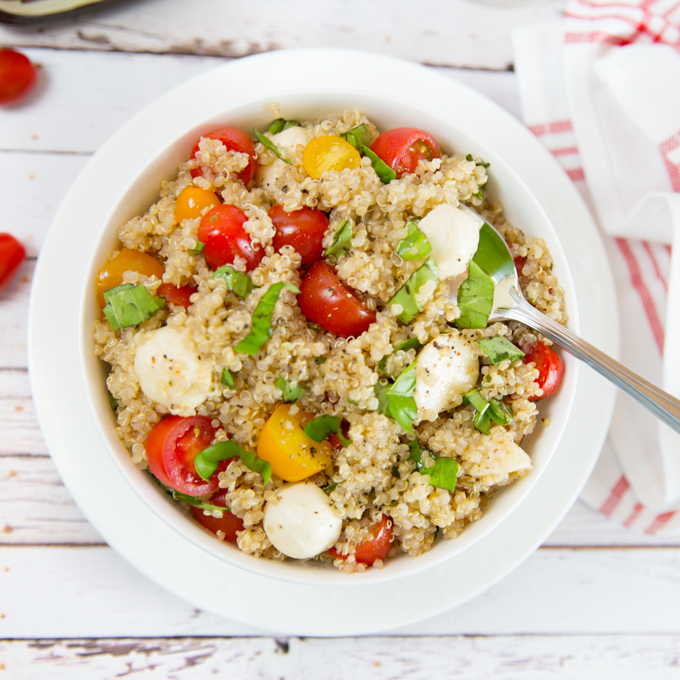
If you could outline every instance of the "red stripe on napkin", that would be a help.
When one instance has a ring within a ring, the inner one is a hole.
[[[553,121],[553,122],[530,125],[527,127],[535,136],[542,136],[547,134],[556,133],[570,132],[573,130],[571,120],[562,120],[560,121]]]
[[[616,509],[624,495],[629,490],[630,485],[625,476],[621,476],[621,477],[612,489],[609,496],[599,509],[599,512],[607,516],[609,516]]]
[[[630,528],[637,518],[643,513],[644,507],[641,503],[637,502],[634,507],[630,514],[622,524],[626,527]]]
[[[585,179],[584,169],[580,168],[574,169],[566,170],[567,174],[573,182],[586,180]]]
[[[663,513],[656,516],[656,517],[652,522],[644,531],[645,534],[654,534],[669,522],[677,513],[677,511],[671,511],[669,512]]]
[[[568,147],[552,149],[551,152],[554,156],[558,157],[567,155],[578,154],[578,148],[574,146]]]
[[[667,281],[661,269],[654,253],[648,242],[642,242],[643,247],[647,253],[652,264],[652,266],[658,279],[661,283],[667,293],[668,287]]]

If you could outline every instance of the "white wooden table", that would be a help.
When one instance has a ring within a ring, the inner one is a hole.
[[[495,9],[459,0],[278,0],[142,0],[123,2],[40,28],[0,27],[0,45],[18,47],[42,67],[39,88],[23,105],[0,110],[0,231],[10,231],[26,244],[30,256],[13,284],[0,297],[0,678],[205,678],[414,678],[453,677],[465,679],[624,678],[680,678],[680,538],[663,540],[631,533],[577,502],[543,546],[510,576],[477,598],[444,615],[379,636],[349,639],[279,639],[193,608],[140,575],[108,547],[71,500],[53,465],[35,417],[27,370],[27,309],[33,269],[52,217],[64,193],[92,153],[128,118],[167,89],[228,59],[283,47],[332,46],[383,52],[419,61],[473,86],[520,117],[509,36],[514,28],[532,23],[561,21],[563,0],[517,9]]]

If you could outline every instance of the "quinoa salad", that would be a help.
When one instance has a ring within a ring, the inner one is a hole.
[[[94,353],[110,366],[107,384],[119,436],[134,461],[207,530],[256,558],[315,560],[349,573],[383,566],[401,552],[415,558],[430,550],[438,539],[453,539],[481,517],[495,492],[531,472],[532,459],[522,447],[533,430],[550,423],[539,415],[539,402],[559,388],[564,364],[546,339],[518,322],[488,323],[495,284],[474,260],[480,243],[479,226],[459,205],[470,206],[499,231],[511,249],[524,297],[556,321],[566,325],[565,303],[546,244],[505,221],[502,207],[485,196],[489,164],[464,149],[442,149],[428,131],[408,127],[380,130],[358,109],[323,120],[288,120],[272,104],[272,123],[264,129],[219,128],[201,137],[173,180],[162,182],[156,203],[118,228],[119,246],[101,266],[94,285],[102,313],[93,330]]]

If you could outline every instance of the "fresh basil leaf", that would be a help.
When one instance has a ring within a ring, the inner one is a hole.
[[[273,283],[259,301],[251,318],[251,329],[249,333],[234,349],[238,352],[251,355],[256,354],[263,345],[268,341],[272,334],[272,318],[275,306],[284,287],[298,295],[301,291],[288,281]]]
[[[152,317],[158,311],[165,307],[165,298],[151,295],[143,284],[122,284],[106,291],[103,293],[106,304],[103,311],[112,329],[116,331],[122,328],[136,326]]]
[[[377,366],[378,372],[384,374],[386,366],[387,359],[393,354],[399,351],[405,351],[409,349],[418,349],[423,346],[416,338],[410,338],[396,346],[391,354],[384,357],[380,361]]]
[[[416,417],[417,411],[417,407],[413,396],[415,388],[416,378],[416,361],[403,371],[394,383],[386,392],[388,404],[386,415],[393,418],[405,430],[410,434],[413,434],[412,424]]]
[[[479,430],[485,434],[489,434],[490,430],[491,420],[502,426],[508,425],[515,418],[511,408],[501,401],[492,397],[488,402],[481,396],[477,390],[473,390],[463,395],[464,402],[472,405],[475,409],[474,425]]]
[[[171,489],[167,490],[172,493],[172,495],[175,500],[182,501],[194,507],[204,510],[210,510],[208,511],[218,510],[224,513],[231,513],[230,509],[222,506],[217,506],[202,502],[195,497],[190,496]]]
[[[484,198],[481,188],[479,191],[474,194],[472,194],[480,200],[484,200]]]
[[[201,478],[208,482],[214,474],[220,462],[238,456],[248,468],[262,476],[265,485],[271,477],[271,463],[259,459],[253,452],[242,449],[232,439],[214,444],[198,453],[194,460],[195,469]]]
[[[361,145],[361,152],[371,160],[374,170],[383,184],[387,184],[396,178],[396,172],[385,163],[381,158],[365,145]]]
[[[315,362],[319,365],[320,365],[324,364],[327,360],[327,357],[323,356],[315,358]]]
[[[493,421],[502,426],[506,426],[514,420],[514,414],[511,408],[502,401],[494,398],[489,399],[489,406],[488,415]]]
[[[212,279],[223,279],[227,284],[227,288],[243,299],[256,287],[253,283],[251,279],[247,274],[237,271],[230,265],[226,264],[218,268],[210,277]]]
[[[338,259],[348,251],[351,245],[352,233],[352,228],[351,224],[348,220],[344,220],[337,226],[332,244],[325,250],[324,255],[332,264],[336,263]]]
[[[397,253],[405,260],[421,259],[427,257],[430,253],[432,249],[430,244],[424,233],[418,228],[417,223],[420,219],[411,219],[406,223],[407,237],[398,244],[397,249]]]
[[[474,161],[476,162],[477,167],[478,166],[484,167],[486,168],[490,166],[490,163],[486,162],[477,162],[474,157],[470,154],[467,154],[466,159],[466,160],[470,161]]]
[[[487,357],[491,360],[493,364],[497,366],[502,362],[507,359],[513,362],[524,357],[524,353],[518,348],[505,338],[501,336],[497,336],[490,338],[482,338],[477,340],[477,342]]]
[[[268,132],[271,134],[276,134],[292,127],[300,126],[300,122],[293,120],[286,120],[282,118],[273,120],[269,125]]]
[[[275,144],[269,139],[264,135],[254,128],[254,133],[258,141],[264,146],[271,151],[280,159],[286,163],[291,165],[291,161],[284,157],[281,152]]]
[[[471,405],[475,408],[477,412],[483,412],[487,409],[489,405],[487,401],[482,397],[478,390],[474,389],[462,395],[463,402]]]
[[[374,389],[374,393],[378,401],[378,405],[377,412],[383,414],[388,415],[389,402],[387,392],[392,383],[385,380],[382,380],[375,384]]]
[[[107,390],[108,398],[111,407],[114,411],[117,409],[118,405],[118,401],[113,395],[110,391]]]
[[[331,483],[324,487],[322,487],[322,491],[323,491],[328,494],[330,494],[338,485],[338,483]]]
[[[470,260],[468,278],[460,285],[457,298],[461,316],[453,322],[457,328],[485,328],[493,306],[494,280],[484,272],[475,261]]]
[[[479,166],[486,168],[487,168],[491,165],[490,164],[489,162],[477,162],[476,165]]]
[[[228,387],[228,388],[233,390],[235,387],[234,379],[232,374],[227,368],[223,368],[221,376],[221,383]]]
[[[341,134],[341,138],[348,142],[356,149],[360,151],[362,147],[370,145],[370,132],[367,124],[361,124],[345,133]]]
[[[342,418],[337,416],[322,415],[308,422],[303,431],[309,438],[319,443],[323,441],[326,437],[332,433],[337,434],[343,446],[348,446],[352,442],[343,435],[341,430],[342,422]]]
[[[466,160],[469,161],[474,161],[474,157],[470,154],[467,154],[466,156]]]
[[[429,475],[431,483],[434,487],[442,488],[451,492],[455,490],[459,465],[457,461],[451,458],[443,457],[436,458],[434,467],[421,469],[421,474]]]
[[[310,322],[307,323],[308,328],[309,328],[317,332],[319,332],[323,331],[322,327],[318,324]]]
[[[190,254],[197,256],[202,254],[205,247],[205,243],[198,241],[196,247],[188,250],[187,252]]]
[[[297,384],[293,386],[281,376],[278,376],[275,382],[275,386],[281,391],[283,400],[288,403],[296,403],[300,399],[304,392],[304,390],[301,385]]]
[[[475,428],[487,435],[490,433],[490,421],[489,410],[487,409],[482,412],[476,411],[473,421]]]
[[[422,458],[422,448],[417,440],[408,444],[410,454],[409,456],[409,460],[414,461],[416,465],[415,470],[422,473],[424,465]]]
[[[435,263],[433,259],[429,258],[423,265],[412,274],[408,280],[397,292],[388,303],[389,308],[398,303],[402,308],[402,312],[397,316],[403,323],[408,324],[419,314],[422,309],[422,303],[417,301],[416,296],[424,284],[429,281],[434,281],[437,285],[439,282],[439,274]]]

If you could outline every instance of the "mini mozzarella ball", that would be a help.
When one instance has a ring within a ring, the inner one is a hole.
[[[267,165],[259,165],[255,178],[256,185],[270,192],[274,192],[276,189],[276,183],[279,178],[282,177],[287,164],[283,161],[277,158],[271,163]]]
[[[497,476],[528,469],[533,465],[531,459],[523,449],[513,442],[506,442],[498,443],[491,437],[483,434],[477,446],[477,451],[481,453],[481,460],[467,469],[467,473],[474,477],[481,477],[489,475]]]
[[[481,222],[471,215],[459,208],[446,204],[440,204],[431,211],[419,222],[418,227],[426,236],[432,248],[431,255],[437,266],[441,280],[457,276],[465,272],[478,247]]]
[[[283,154],[285,156],[290,159],[295,153],[299,146],[304,149],[309,140],[309,136],[307,130],[300,126],[292,126],[287,129],[272,135],[272,141]]]
[[[134,367],[142,392],[152,401],[167,407],[173,415],[187,416],[195,414],[195,408],[204,402],[213,392],[212,382],[213,370],[212,362],[201,359],[188,330],[166,326],[147,333],[142,343],[138,347],[135,354]]]
[[[418,355],[416,366],[416,380],[414,396],[417,407],[424,410],[432,410],[438,413],[452,406],[457,397],[471,390],[476,386],[479,375],[479,360],[475,350],[476,344],[461,335],[453,333],[439,336],[425,346]]]
[[[265,505],[263,525],[267,536],[275,548],[285,555],[298,559],[307,559],[317,556],[332,547],[339,539],[342,527],[342,521],[333,510],[327,495],[314,483],[297,483],[284,485],[276,491],[276,500],[270,500]]]

